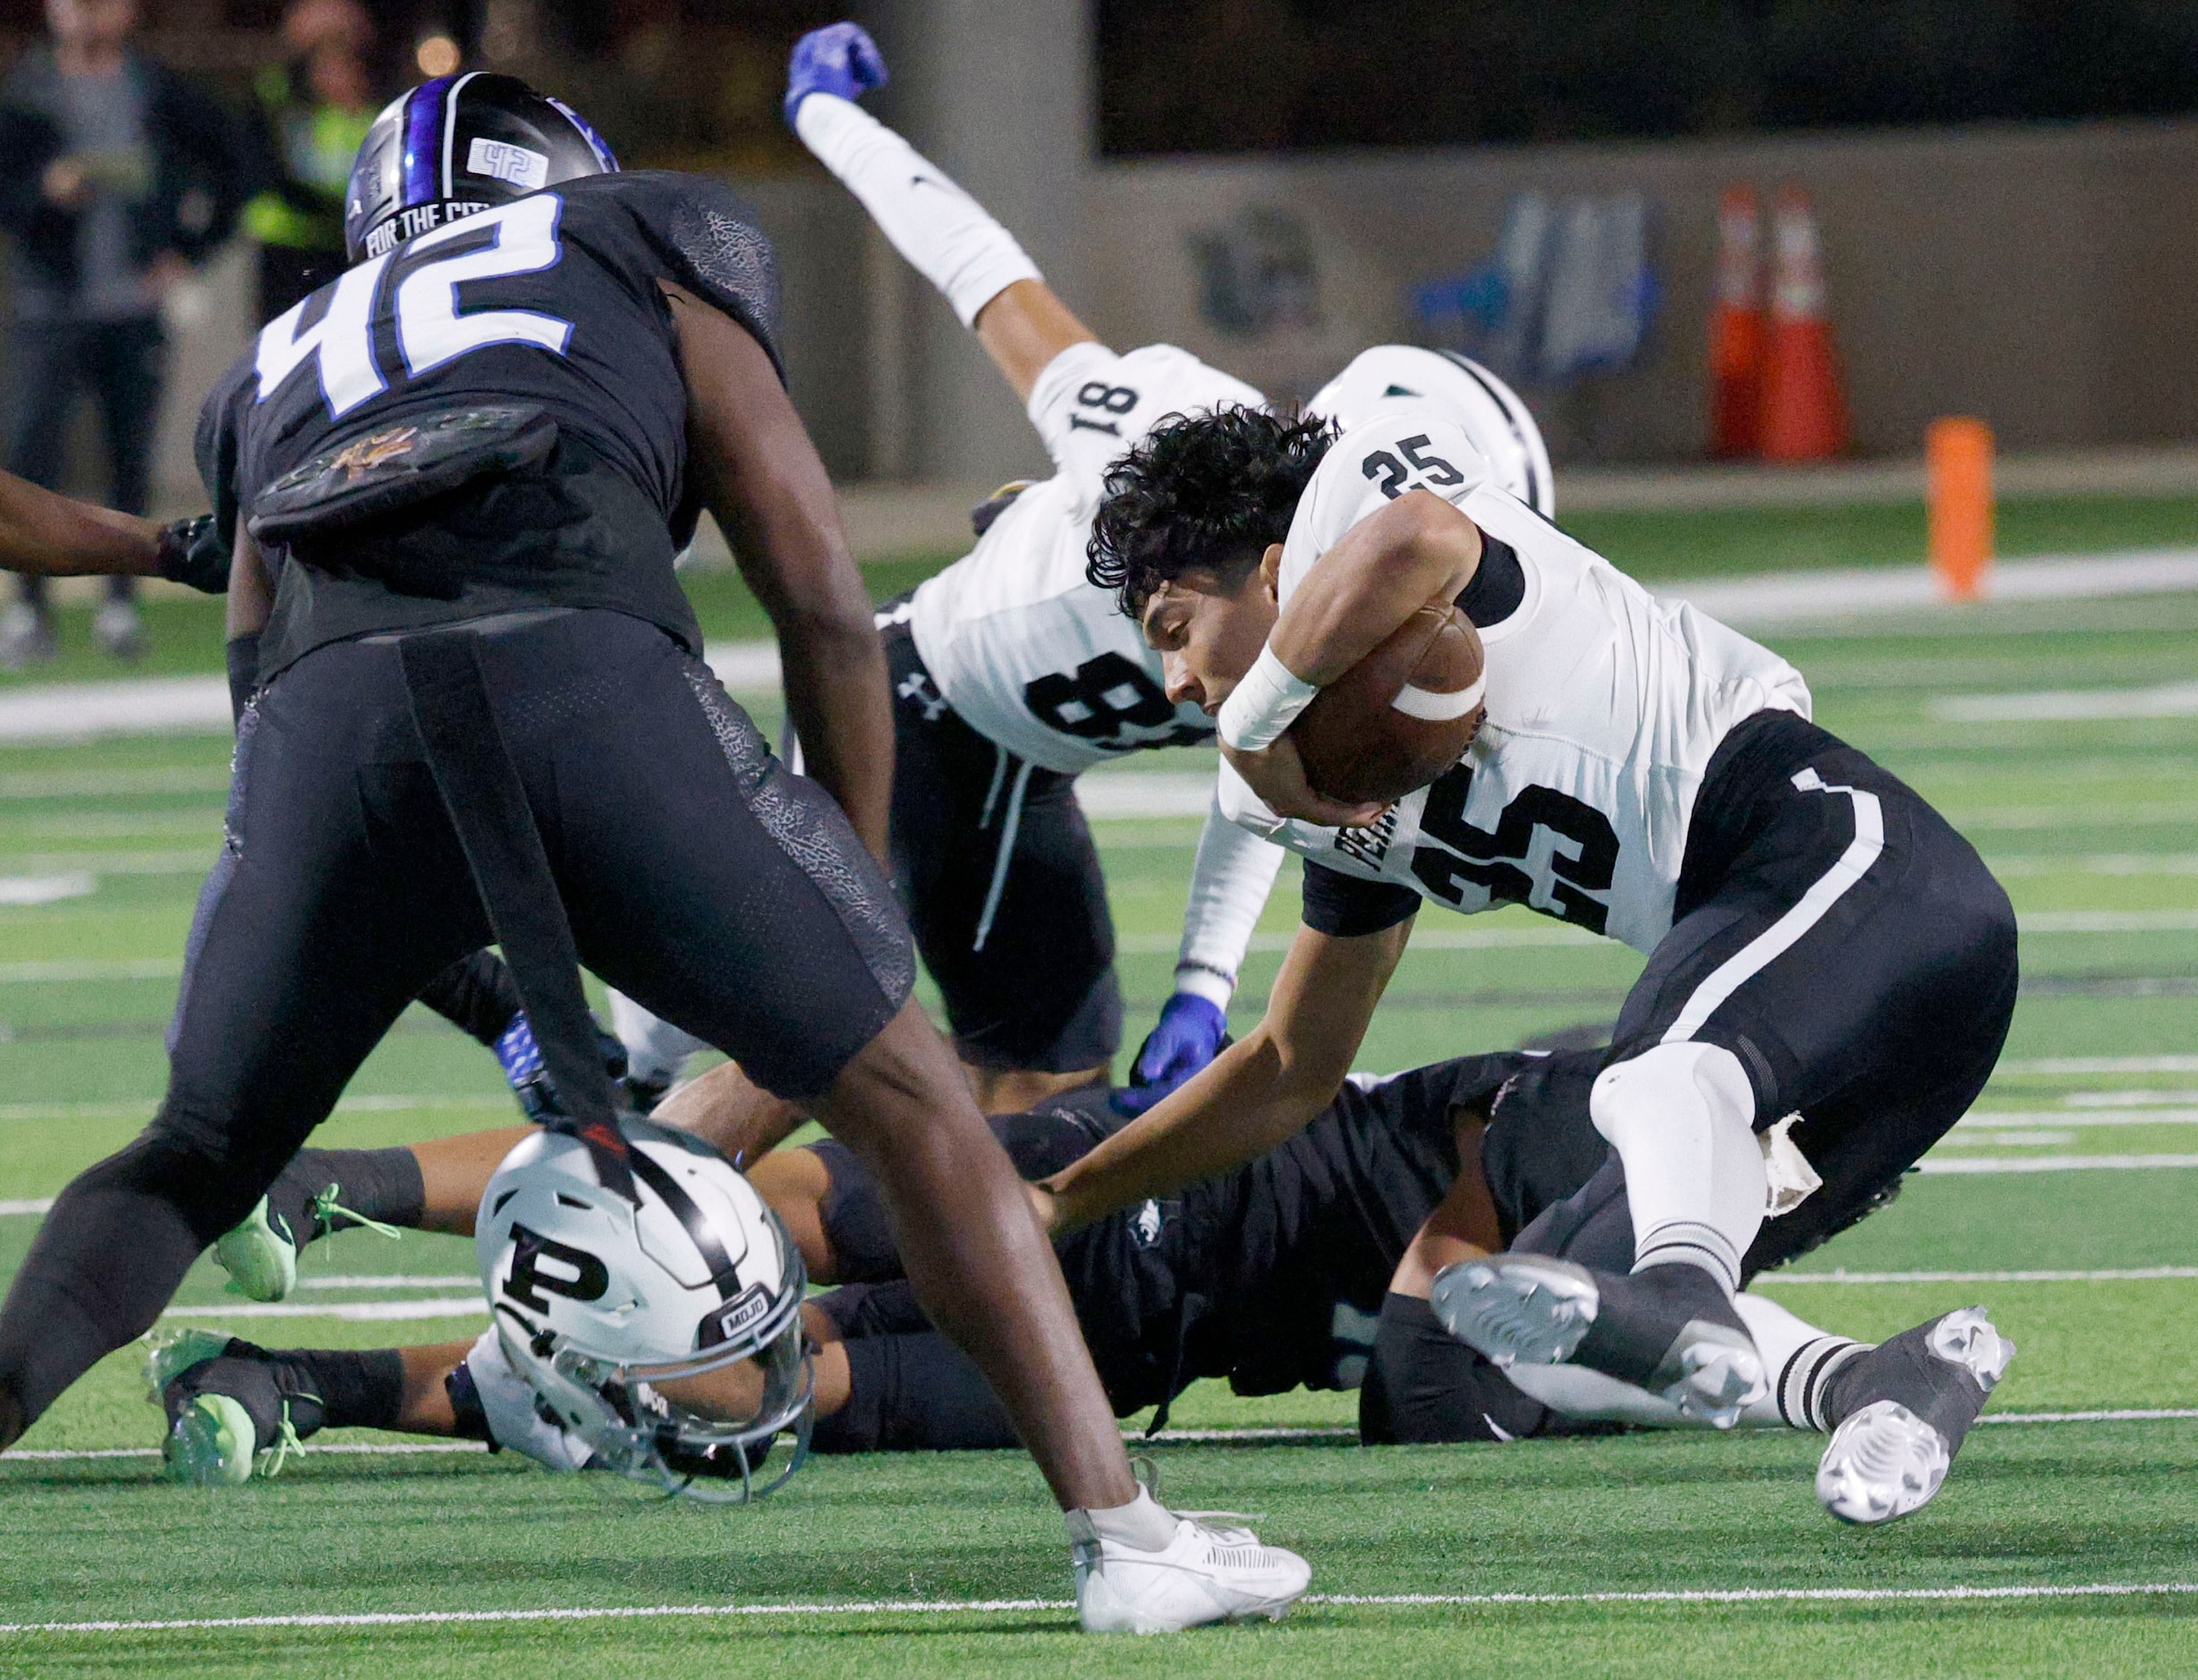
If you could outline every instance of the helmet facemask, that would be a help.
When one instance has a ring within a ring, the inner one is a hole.
[[[507,1361],[535,1391],[542,1413],[587,1446],[592,1464],[705,1502],[743,1503],[775,1490],[805,1462],[813,1415],[813,1366],[801,1314],[807,1277],[800,1254],[777,1217],[723,1157],[693,1137],[634,1120],[625,1126],[635,1165],[637,1202],[604,1190],[579,1140],[539,1133],[514,1149],[489,1184],[478,1232],[483,1275]]]

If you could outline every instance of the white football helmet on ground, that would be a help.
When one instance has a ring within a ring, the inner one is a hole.
[[[807,1283],[802,1260],[776,1216],[724,1156],[697,1138],[644,1122],[625,1123],[636,1202],[603,1187],[586,1144],[571,1135],[539,1131],[508,1154],[487,1186],[476,1229],[479,1268],[505,1357],[557,1423],[589,1447],[591,1464],[700,1499],[739,1502],[779,1487],[805,1460],[813,1411],[812,1372],[800,1313]],[[766,1480],[766,1462],[783,1447],[784,1457]]]

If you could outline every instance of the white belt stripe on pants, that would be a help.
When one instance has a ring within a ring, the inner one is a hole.
[[[1744,983],[1799,941],[1866,872],[1882,853],[1884,844],[1882,810],[1878,795],[1864,790],[1824,783],[1813,769],[1803,769],[1790,779],[1799,791],[1846,794],[1854,805],[1855,836],[1833,866],[1779,919],[1717,968],[1693,993],[1659,1042],[1676,1043],[1690,1040],[1717,1009]]]

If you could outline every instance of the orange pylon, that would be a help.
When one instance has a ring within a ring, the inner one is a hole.
[[[1778,193],[1774,222],[1774,276],[1769,316],[1769,339],[1763,381],[1761,453],[1768,459],[1789,462],[1829,459],[1844,453],[1849,441],[1848,419],[1827,310],[1821,257],[1814,217],[1805,194],[1788,185]]]
[[[1929,560],[1945,594],[1956,600],[1974,600],[1982,595],[1994,547],[1994,504],[1991,478],[1994,441],[1990,428],[1981,419],[1948,416],[1933,421],[1926,433]]]
[[[1729,459],[1753,455],[1760,441],[1764,326],[1761,297],[1758,198],[1753,187],[1741,182],[1727,188],[1719,204],[1719,248],[1715,299],[1710,321],[1710,452],[1714,457]]]

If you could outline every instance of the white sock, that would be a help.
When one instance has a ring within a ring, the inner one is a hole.
[[[1107,1540],[1133,1549],[1152,1552],[1164,1550],[1174,1541],[1179,1519],[1159,1505],[1141,1485],[1134,1500],[1115,1507],[1074,1509],[1064,1514],[1073,1544],[1094,1538]]]
[[[1755,1099],[1744,1069],[1732,1053],[1712,1044],[1665,1044],[1604,1070],[1592,1087],[1590,1113],[1598,1130],[1616,1149],[1624,1166],[1636,1248],[1635,1272],[1656,1264],[1692,1263],[1717,1278],[1729,1294],[1738,1290],[1741,1260],[1764,1218],[1767,1192],[1763,1158],[1753,1132]]]
[[[946,298],[965,327],[972,326],[985,304],[1014,282],[1043,276],[1010,233],[973,199],[897,134],[853,103],[827,93],[804,96],[796,113],[795,128],[803,143],[852,191],[900,254]]]
[[[1696,1427],[1696,1421],[1687,1417],[1676,1404],[1637,1387],[1578,1364],[1533,1365],[1516,1364],[1503,1373],[1517,1389],[1544,1405],[1576,1420],[1621,1422],[1647,1427]]]
[[[632,1076],[652,1083],[666,1084],[675,1079],[690,1056],[706,1047],[703,1041],[657,1016],[615,989],[607,993],[613,1030],[626,1049]]]
[[[1761,1353],[1769,1393],[1743,1410],[1743,1420],[1749,1423],[1828,1433],[1831,1422],[1823,1411],[1828,1376],[1865,1349],[1867,1345],[1812,1327],[1777,1302],[1750,1292],[1736,1295],[1734,1304]]]

